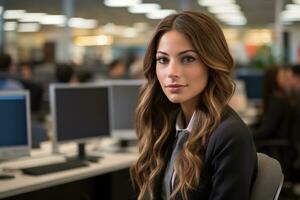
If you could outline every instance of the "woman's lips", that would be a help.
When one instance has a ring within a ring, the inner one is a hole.
[[[167,89],[168,90],[172,93],[176,93],[180,92],[181,89],[187,86],[188,85],[178,84],[168,84],[165,86]]]

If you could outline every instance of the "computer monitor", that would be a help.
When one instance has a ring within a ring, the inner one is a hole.
[[[29,93],[26,91],[0,91],[0,146],[0,160],[4,160],[16,158],[30,155],[31,139],[30,101]]]
[[[117,139],[119,142],[119,151],[126,151],[127,147],[136,144],[137,140],[137,136],[136,136],[134,120],[136,107],[138,102],[138,98],[141,87],[145,82],[144,80],[112,80],[106,83],[110,86],[111,102],[110,107],[111,119],[112,137]]]
[[[263,72],[264,71],[260,70],[240,69],[236,71],[236,78],[245,82],[246,91],[247,97],[250,103],[251,102],[256,104],[260,104],[262,100],[262,96],[263,80]]]
[[[134,130],[134,119],[135,111],[138,101],[138,97],[141,87],[145,81],[141,80],[115,80],[117,81],[112,81],[110,86],[111,92],[111,119],[112,135],[118,137],[131,137],[136,138]],[[128,132],[127,136],[118,134],[116,133],[123,133]]]
[[[84,145],[86,141],[95,138],[110,136],[109,107],[109,88],[105,86],[86,84],[73,85],[65,84],[52,84],[50,87],[50,99],[51,113],[53,120],[54,135],[53,136],[53,149],[54,153],[58,152],[57,144],[63,142],[74,141],[78,143],[78,159],[94,159],[85,155]]]

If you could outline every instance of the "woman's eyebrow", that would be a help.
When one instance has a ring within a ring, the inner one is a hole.
[[[177,55],[181,55],[189,52],[198,53],[196,51],[192,49],[187,49],[189,50],[185,50],[178,53]],[[164,55],[168,55],[168,53],[161,51],[157,51],[157,53],[164,54]]]
[[[160,54],[169,55],[165,52],[161,51],[157,51],[157,55],[159,52]]]
[[[178,53],[178,55],[180,55],[190,52],[197,53],[195,50],[191,49],[187,50],[185,50]]]

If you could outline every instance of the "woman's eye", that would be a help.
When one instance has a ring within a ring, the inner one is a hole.
[[[166,64],[168,61],[168,59],[164,57],[159,57],[161,58],[157,58],[157,62],[161,64]]]
[[[191,56],[187,56],[183,58],[183,63],[189,63],[195,61],[195,58]]]

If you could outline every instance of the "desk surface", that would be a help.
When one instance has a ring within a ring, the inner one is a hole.
[[[99,163],[90,163],[90,166],[81,168],[64,171],[40,176],[32,176],[23,174],[20,172],[15,173],[16,178],[8,180],[0,180],[0,198],[4,198],[20,194],[54,186],[79,180],[119,170],[127,168],[136,160],[137,156],[135,153],[122,153],[116,154],[103,154],[104,158],[99,161]]]

